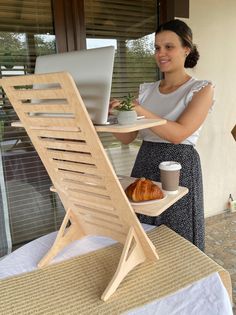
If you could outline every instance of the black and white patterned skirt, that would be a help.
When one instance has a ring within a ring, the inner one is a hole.
[[[143,223],[145,223],[158,226],[164,224],[194,244],[202,250],[204,250],[204,216],[203,197],[202,176],[200,160],[198,153],[192,145],[180,144],[176,145],[168,143],[159,143],[143,141],[135,162],[131,175],[134,177],[145,177],[155,181],[160,181],[159,163],[170,160],[179,162],[182,166],[180,174],[180,185],[188,188],[190,192],[166,210],[160,216],[154,217],[138,214],[139,220]]]

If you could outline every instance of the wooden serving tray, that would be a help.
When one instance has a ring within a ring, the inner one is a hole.
[[[159,215],[172,205],[181,198],[188,193],[188,188],[180,186],[177,193],[175,194],[169,194],[164,192],[166,196],[161,200],[156,200],[138,203],[139,202],[135,203],[132,202],[132,206],[136,213],[144,214],[146,215],[153,216],[157,216]],[[137,179],[132,177],[126,176],[122,176],[118,175],[118,179],[119,179],[121,184],[124,189],[130,184],[136,180]],[[156,184],[161,188],[161,184],[160,182],[156,182],[152,181]]]

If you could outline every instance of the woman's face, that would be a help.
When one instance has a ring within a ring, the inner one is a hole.
[[[188,54],[191,50],[187,47],[183,47],[180,39],[178,35],[171,31],[162,31],[156,35],[155,40],[155,56],[156,62],[161,72],[173,72],[184,68],[184,65],[186,57],[186,53]]]

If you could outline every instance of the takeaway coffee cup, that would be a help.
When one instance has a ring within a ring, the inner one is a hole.
[[[170,193],[174,194],[178,192],[181,164],[177,162],[173,161],[165,161],[159,164],[159,165],[162,188],[164,190],[168,193]]]

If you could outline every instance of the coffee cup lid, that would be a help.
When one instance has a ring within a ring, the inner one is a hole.
[[[163,170],[170,171],[180,170],[182,168],[180,163],[173,161],[163,161],[165,162],[161,162],[159,165],[159,169]]]

